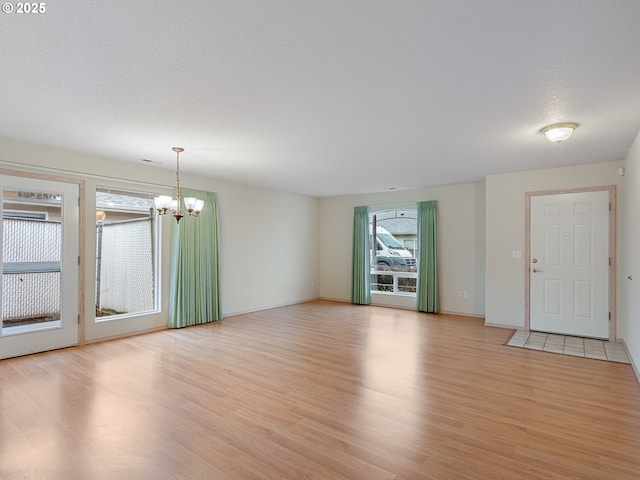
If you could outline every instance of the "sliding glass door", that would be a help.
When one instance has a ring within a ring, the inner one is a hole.
[[[32,178],[0,176],[0,208],[2,219],[0,230],[2,278],[0,284],[0,358],[6,358],[78,344],[78,301],[79,185]]]

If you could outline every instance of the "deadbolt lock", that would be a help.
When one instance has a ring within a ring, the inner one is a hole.
[[[533,258],[532,260],[532,264],[533,262],[534,264],[538,262],[538,259],[537,258]]]

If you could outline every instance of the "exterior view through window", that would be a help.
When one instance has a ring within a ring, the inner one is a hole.
[[[98,187],[96,193],[96,321],[105,320],[114,315],[134,314],[157,310],[157,284],[158,272],[157,265],[158,239],[157,224],[153,208],[153,194],[126,192]]]
[[[2,233],[3,256],[2,295],[2,327],[8,332],[20,332],[33,329],[40,326],[57,326],[60,319],[60,301],[61,281],[60,269],[62,237],[61,216],[62,194],[8,189],[4,189],[2,195],[3,210]]]
[[[402,210],[389,210],[377,211],[370,214],[369,227],[372,248],[371,253],[371,292],[414,296],[416,291],[417,274],[415,253],[417,234],[417,209],[404,209]],[[377,232],[373,239],[373,231]]]

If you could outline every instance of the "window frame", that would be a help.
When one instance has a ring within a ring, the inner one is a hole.
[[[399,278],[415,278],[417,287],[417,258],[415,272],[405,271],[379,270],[372,260],[371,265],[371,272],[372,277],[381,275],[393,276],[393,291],[388,291],[374,290],[373,286],[377,284],[372,278],[370,292],[375,303],[387,305],[412,307],[415,302],[416,292],[407,292],[397,291],[399,286]],[[417,238],[417,203],[403,203],[401,204],[390,204],[373,206],[369,206],[370,210],[369,212],[370,218],[383,212],[394,211],[415,211],[416,231],[416,240]],[[399,240],[394,236],[400,245],[404,245],[404,240]],[[378,219],[377,226],[381,226],[379,221]],[[372,234],[370,239],[374,240]],[[385,272],[383,273],[373,273],[375,272]]]
[[[153,284],[153,308],[146,310],[101,316],[97,316],[97,304],[94,313],[94,323],[99,324],[158,314],[162,313],[162,306],[161,302],[163,286],[162,270],[163,245],[162,241],[163,233],[162,218],[156,214],[155,209],[150,208],[149,213],[153,230],[152,244],[156,246],[153,250],[152,266]],[[118,210],[116,205],[105,208],[97,202],[99,192],[125,196],[133,196],[143,198],[148,198],[153,206],[153,199],[159,193],[143,189],[130,189],[96,184],[94,195],[96,201],[94,210],[104,212],[108,215],[109,211],[117,211],[123,213],[139,213],[143,210],[127,209],[122,208]],[[94,300],[97,294],[97,273],[94,269],[93,288]],[[95,255],[94,259],[97,263],[97,247],[98,237],[96,233],[93,251]],[[96,218],[95,227],[97,231],[98,219]]]

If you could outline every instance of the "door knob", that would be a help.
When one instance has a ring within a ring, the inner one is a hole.
[[[537,269],[538,268],[533,268],[532,271],[534,273],[538,273],[542,271]]]
[[[628,280],[632,280],[633,278],[633,276],[632,275],[628,275]]]

